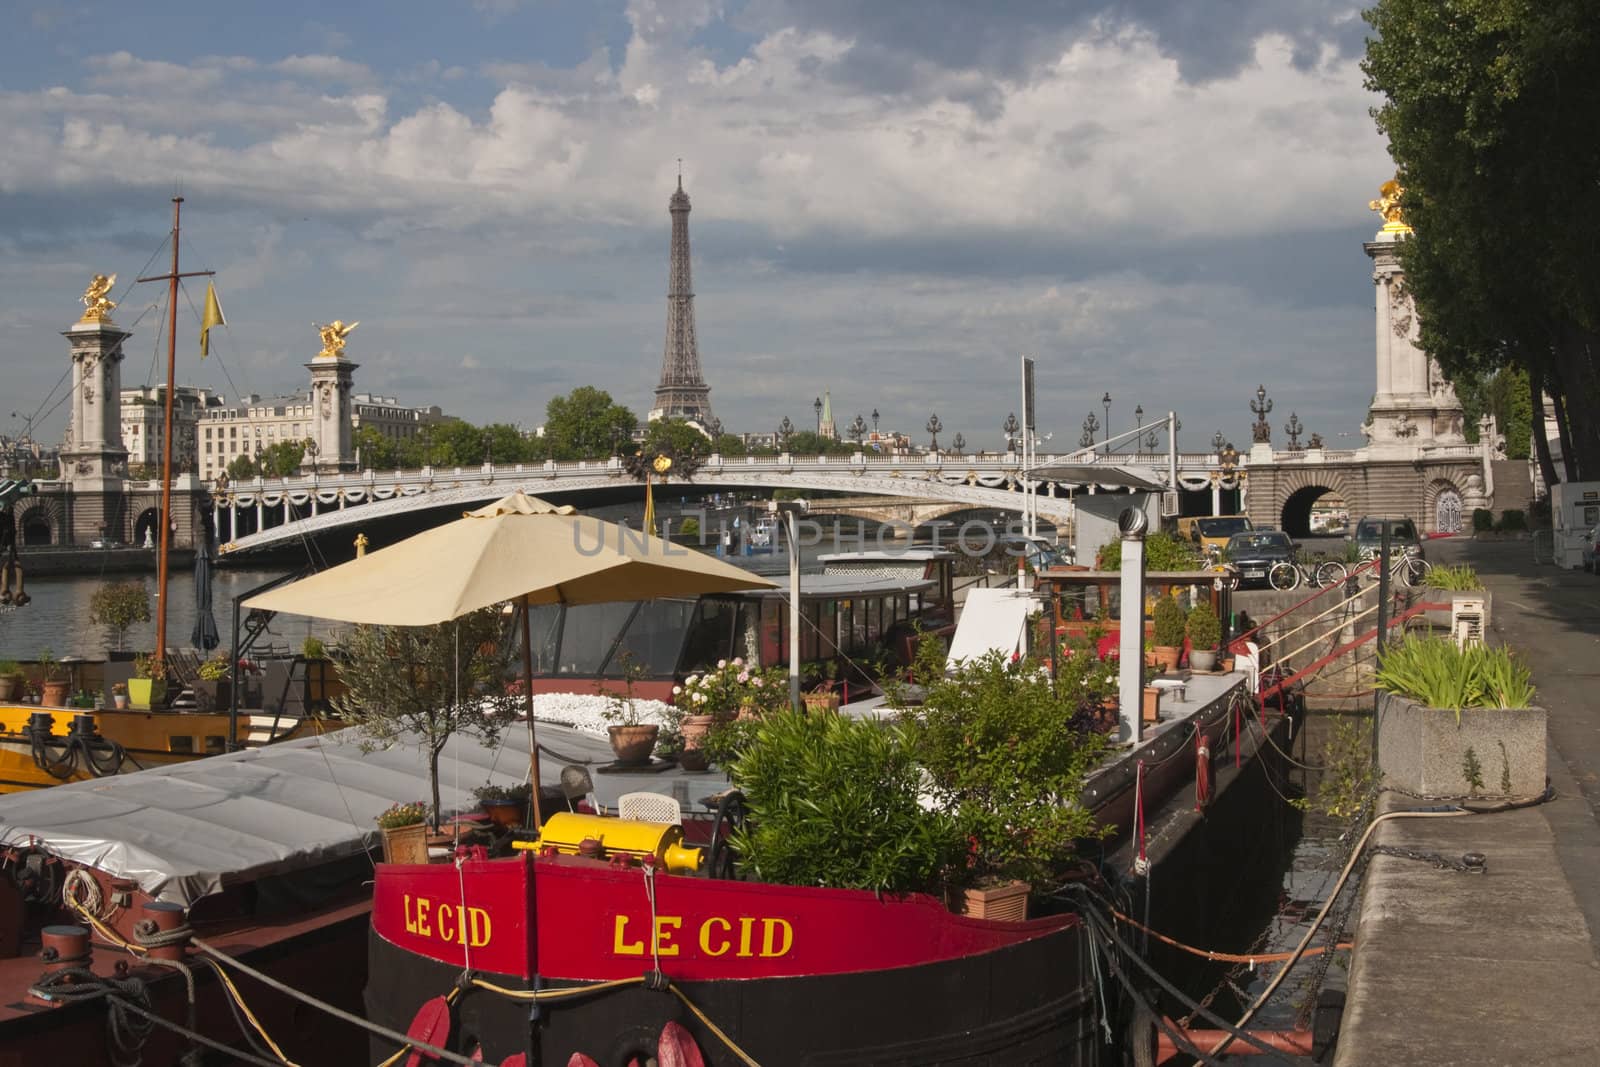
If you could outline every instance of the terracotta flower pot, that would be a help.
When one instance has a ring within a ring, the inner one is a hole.
[[[1027,905],[1030,888],[1029,883],[1013,881],[995,886],[965,889],[963,893],[961,913],[973,918],[1003,921],[1024,921],[1027,917]]]
[[[1155,724],[1159,722],[1159,709],[1161,693],[1161,689],[1157,687],[1144,687],[1142,701],[1142,723],[1147,724]]]
[[[1222,655],[1219,660],[1220,669],[1225,672],[1232,672],[1235,668],[1235,657],[1232,655]]]
[[[707,736],[710,728],[716,720],[714,716],[706,715],[688,715],[683,718],[680,724],[680,731],[683,742],[683,748],[685,752],[699,749]]]
[[[802,694],[802,701],[808,712],[819,714],[828,713],[836,713],[840,706],[840,696],[835,690],[824,692],[812,692]]]
[[[648,762],[659,733],[659,726],[654,724],[624,725],[608,727],[609,740],[617,762],[621,764],[644,764]]]
[[[69,683],[63,679],[62,681],[46,681],[42,683],[42,705],[62,708],[66,705],[69,688]]]
[[[1151,653],[1157,665],[1164,671],[1173,671],[1177,669],[1182,652],[1181,647],[1169,646],[1154,646]]]
[[[0,700],[8,701],[13,699],[21,687],[15,675],[0,675]]]
[[[407,864],[426,864],[428,860],[428,828],[425,822],[394,828],[381,828],[384,859],[386,863]]]
[[[114,708],[118,710],[126,710],[129,705],[129,699],[127,694],[113,694],[113,698]]]
[[[685,749],[678,756],[678,766],[684,771],[696,772],[706,770],[709,765],[709,761],[704,751],[699,749]]]

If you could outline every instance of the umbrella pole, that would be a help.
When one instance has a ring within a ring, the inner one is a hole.
[[[525,597],[522,607],[523,675],[525,690],[525,705],[530,752],[531,801],[534,831],[542,825],[540,782],[539,751],[535,733],[534,710],[534,696],[532,691],[531,606]]]

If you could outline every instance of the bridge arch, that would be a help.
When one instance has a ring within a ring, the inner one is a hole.
[[[161,512],[158,506],[150,506],[140,512],[135,521],[133,529],[133,544],[137,546],[145,544],[147,532],[151,543],[158,544],[160,539],[161,529]]]
[[[1351,504],[1351,498],[1343,478],[1333,471],[1294,471],[1279,481],[1275,511],[1279,519],[1279,527],[1294,538],[1310,536],[1312,532],[1310,520],[1313,507],[1318,501],[1330,496],[1337,498],[1348,508]]]
[[[53,503],[39,502],[21,512],[17,521],[18,544],[25,546],[43,546],[63,543],[60,515]]]

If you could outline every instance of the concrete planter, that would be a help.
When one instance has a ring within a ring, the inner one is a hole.
[[[1382,784],[1433,797],[1464,796],[1473,791],[1465,773],[1469,748],[1477,758],[1483,783],[1479,795],[1535,796],[1545,790],[1547,712],[1540,708],[1514,709],[1461,709],[1458,725],[1456,710],[1427,708],[1404,697],[1385,692],[1379,704],[1378,745]]]

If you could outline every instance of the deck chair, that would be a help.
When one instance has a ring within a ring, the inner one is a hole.
[[[682,824],[681,806],[678,800],[668,795],[645,791],[623,794],[618,801],[619,815],[621,819],[660,823]]]

